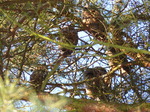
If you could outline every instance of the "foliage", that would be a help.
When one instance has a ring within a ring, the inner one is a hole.
[[[1,106],[0,111],[8,112],[12,110],[14,110],[14,112],[18,111],[17,110],[14,105],[15,100],[17,100],[23,97],[25,95],[20,93],[24,93],[25,92],[24,88],[20,88],[16,87],[16,82],[11,83],[9,79],[8,78],[7,76],[5,81],[4,82],[1,78],[0,81],[0,108]]]
[[[0,111],[7,112],[22,112],[26,110],[31,111],[35,111],[33,112],[40,111],[48,111],[56,110],[56,107],[59,112],[60,110],[65,103],[66,105],[66,100],[63,98],[58,98],[57,96],[57,99],[46,95],[45,94],[43,99],[42,93],[37,96],[34,91],[33,91],[29,88],[25,87],[21,87],[23,86],[17,84],[18,82],[19,81],[15,81],[11,82],[9,78],[6,75],[4,82],[1,77],[0,82]],[[44,103],[41,101],[44,99]],[[27,101],[29,102],[26,102]]]
[[[85,84],[95,80],[94,78],[89,80],[84,77],[84,74],[88,68],[103,67],[108,73],[103,75],[110,79],[110,90],[107,94],[109,95],[109,102],[130,104],[149,102],[150,90],[149,80],[150,78],[150,33],[150,24],[149,17],[150,19],[149,8],[150,2],[146,0],[145,1],[139,0],[114,0],[116,1],[108,0],[109,1],[101,0],[57,0],[53,1],[49,0],[2,0],[0,3],[0,74],[1,78],[0,85],[0,95],[2,108],[9,109],[9,107],[4,107],[5,104],[10,105],[11,109],[17,110],[14,105],[14,100],[20,100],[27,95],[19,93],[26,93],[26,90],[31,90],[33,87],[30,81],[30,77],[34,71],[36,71],[39,66],[46,66],[48,74],[42,83],[41,92],[51,95],[52,94],[62,95],[70,98],[85,99],[90,99],[85,92]],[[38,97],[34,99],[26,98],[26,103],[35,102],[35,105],[42,105],[42,108],[49,107],[62,107],[65,101],[61,100],[53,105],[47,105],[52,102],[44,101],[49,103],[42,104]],[[84,19],[82,12],[87,11],[90,16],[88,16],[87,20],[92,19],[93,24],[83,21]],[[68,39],[74,39],[75,36],[71,34],[78,31],[78,43]],[[68,33],[63,33],[63,29],[69,26],[75,28],[66,32]],[[91,13],[91,9],[100,12],[98,13]],[[65,54],[62,49],[69,50]],[[95,15],[101,15],[101,18]],[[87,8],[85,11],[85,5]],[[102,76],[96,78],[102,78]],[[36,96],[32,90],[34,96]],[[37,95],[41,93],[37,93]]]

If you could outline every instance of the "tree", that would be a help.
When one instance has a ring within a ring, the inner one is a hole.
[[[85,92],[85,84],[95,81],[95,78],[87,79],[83,76],[86,70],[95,68],[100,66],[106,70],[105,76],[110,80],[109,85],[110,91],[104,92],[104,94],[109,95],[109,102],[124,104],[139,104],[145,102],[145,103],[149,102],[149,94],[150,89],[149,85],[150,65],[150,43],[149,45],[150,37],[149,7],[150,1],[127,0],[129,1],[119,0],[112,1],[96,0],[92,1],[88,0],[72,0],[74,1],[66,0],[58,0],[54,1],[48,0],[4,0],[0,2],[0,75],[3,81],[5,81],[7,76],[9,77],[9,81],[13,83],[17,80],[16,87],[25,87],[26,90],[30,90],[35,89],[33,85],[34,78],[32,78],[32,69],[34,74],[36,71],[35,67],[42,66],[39,68],[47,67],[43,70],[46,74],[43,79],[39,82],[40,86],[35,92],[42,103],[47,106],[46,100],[48,96],[55,97],[51,94],[63,95],[67,97],[67,100],[71,100],[77,98],[83,100],[82,105],[84,100],[89,101],[95,100],[88,97]],[[82,108],[74,104],[68,107],[72,110],[79,111],[80,109],[83,111],[88,108],[96,111],[97,106],[100,107],[94,102],[87,105],[85,104]],[[30,101],[29,94],[16,100],[21,100]],[[97,80],[103,78],[100,76],[96,76]],[[91,108],[93,104],[96,108]],[[78,99],[77,102],[81,102]]]

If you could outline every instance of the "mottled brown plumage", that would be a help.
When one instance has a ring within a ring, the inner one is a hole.
[[[85,25],[86,30],[90,32],[94,37],[97,37],[95,38],[101,41],[104,41],[106,38],[105,39],[106,35],[105,21],[103,17],[98,10],[97,10],[93,8],[86,8],[83,10],[82,17],[83,15],[83,20],[82,20],[84,27]]]
[[[37,91],[35,92],[40,92],[41,90],[41,89],[43,82],[48,74],[48,72],[46,68],[44,67],[46,66],[39,66],[41,67],[37,67],[31,75],[30,78],[30,82],[32,85],[32,87]]]
[[[87,95],[93,99],[97,99],[98,98],[100,100],[107,101],[109,100],[108,95],[110,88],[110,80],[107,79],[109,78],[105,76],[104,78],[104,74],[106,74],[107,73],[105,69],[101,67],[97,67],[93,68],[89,68],[85,71],[84,75],[86,80],[87,79],[97,78],[91,81],[86,82],[86,91]]]
[[[65,57],[69,55],[71,55],[71,54],[75,48],[74,47],[70,47],[71,45],[77,45],[78,41],[78,36],[76,28],[75,30],[73,26],[69,25],[69,26],[64,27],[61,29],[62,33],[63,36],[60,38],[60,41],[66,44],[70,44],[70,46],[69,45],[70,48],[63,46],[60,46],[60,48],[63,52],[63,56]]]

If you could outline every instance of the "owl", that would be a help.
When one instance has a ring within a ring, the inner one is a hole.
[[[105,21],[103,17],[100,12],[96,9],[87,7],[85,7],[82,13],[82,17],[83,17],[82,21],[83,25],[90,34],[91,32],[92,36],[93,36],[97,39],[101,41],[104,41],[106,36],[105,36],[106,34]]]
[[[32,86],[35,90],[36,92],[40,92],[41,90],[41,89],[43,82],[48,74],[48,72],[45,66],[39,66],[41,67],[37,67],[33,72],[30,77],[30,82]]]
[[[87,96],[93,99],[107,101],[109,100],[108,96],[109,98],[108,94],[110,90],[110,81],[108,77],[106,77],[107,72],[106,71],[104,68],[100,67],[96,67],[94,68],[89,68],[85,71],[84,75],[85,81],[86,79],[87,81],[85,84],[86,88],[86,92]],[[88,81],[88,80],[92,80],[90,81]]]
[[[74,29],[74,27],[70,25],[66,26],[61,29],[62,35],[62,37],[60,37],[59,41],[63,43],[73,45],[77,45],[78,41],[78,33],[76,29]],[[76,47],[72,47],[68,48],[63,46],[60,46],[61,51],[62,50],[64,58],[65,57],[68,57],[66,56],[71,55],[75,48]]]

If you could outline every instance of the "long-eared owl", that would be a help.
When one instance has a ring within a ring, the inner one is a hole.
[[[99,11],[100,10],[90,7],[85,7],[82,13],[83,21],[82,19],[83,24],[88,32],[92,34],[92,36],[93,36],[97,39],[101,41],[104,41],[106,38],[106,29],[105,25],[106,25],[104,18]]]
[[[45,66],[40,66],[36,68],[33,72],[30,77],[30,83],[31,83],[33,88],[34,88],[36,92],[40,92],[41,90],[41,89],[43,82],[48,74],[48,72]]]
[[[107,73],[105,69],[101,67],[96,67],[94,68],[89,68],[85,71],[84,76],[86,81],[87,80],[86,84],[85,82],[86,88],[86,92],[87,96],[88,96],[93,99],[97,99],[98,98],[100,100],[107,101],[109,100],[108,97],[107,93],[108,95],[110,88],[110,81],[108,77],[106,75]],[[92,81],[87,81],[90,80]]]

